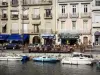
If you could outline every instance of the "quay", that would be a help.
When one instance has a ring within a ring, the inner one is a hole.
[[[9,55],[14,54],[18,55],[25,56],[25,55],[31,57],[41,56],[45,55],[59,58],[68,57],[72,56],[71,55],[71,53],[30,53],[26,52],[22,53],[24,52],[20,50],[6,50],[3,52],[0,51],[0,56],[1,54],[4,55]],[[100,52],[96,51],[98,52],[96,52],[92,50],[90,53],[90,51],[88,52],[84,52],[87,54],[92,54],[95,60],[100,60]]]

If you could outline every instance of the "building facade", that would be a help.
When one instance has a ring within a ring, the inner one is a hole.
[[[95,45],[100,45],[100,0],[93,0],[92,5],[92,43]]]
[[[56,15],[55,11],[56,12],[55,8],[56,0],[0,0],[0,17],[1,15],[0,19],[1,23],[0,21],[0,33],[3,34],[20,34],[20,35],[24,34],[28,34],[29,36],[29,43],[33,43],[34,44],[38,43],[45,44],[52,44],[54,42],[55,38],[56,23],[55,19],[56,21],[55,13]]]
[[[43,44],[68,44],[72,45],[77,43],[79,44],[83,43],[87,45],[92,44],[99,45],[100,43],[100,25],[99,27],[100,21],[100,0],[0,0],[0,34],[7,34],[11,35],[12,34],[19,34],[23,39],[23,34],[29,34],[28,43],[38,44],[36,43]]]
[[[91,44],[92,39],[91,36],[92,21],[92,17],[91,4],[92,0],[58,0],[57,5],[57,24],[56,28],[57,26],[58,36],[58,43],[65,44],[70,44],[70,45],[83,43],[87,45]]]

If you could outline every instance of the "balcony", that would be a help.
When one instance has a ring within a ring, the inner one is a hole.
[[[13,3],[11,0],[10,5],[13,7],[18,7],[19,5],[18,1],[17,3]]]
[[[21,15],[21,19],[24,20],[29,20],[29,15]]]
[[[18,20],[19,19],[18,15],[12,14],[11,17],[12,20]]]
[[[37,34],[50,33],[54,33],[52,29],[39,29],[38,31],[34,31],[34,29],[29,29],[27,33],[30,34]]]
[[[51,5],[52,4],[52,0],[46,0],[48,1],[44,0],[46,1],[41,1],[42,6],[43,5],[47,5],[45,4],[49,5],[50,4]]]
[[[45,19],[52,19],[52,14],[49,15],[45,13],[44,16]]]
[[[81,18],[91,18],[91,13],[81,13]]]
[[[48,28],[49,29],[40,29],[40,32],[43,33],[53,33],[53,30]]]
[[[96,11],[100,10],[100,6],[97,6],[93,5],[91,9],[93,10],[91,11],[95,11],[98,10]]]
[[[40,34],[40,31],[34,31],[33,29],[29,29],[28,32],[30,34]]]
[[[22,4],[24,6],[34,6],[47,5],[52,5],[52,0],[46,0],[48,1],[44,0],[46,1],[40,0],[37,2],[34,1],[29,3],[28,4],[25,0]]]
[[[84,30],[80,30],[80,33],[84,35],[88,35],[91,34],[91,30],[89,29],[82,29]]]
[[[32,19],[35,20],[39,20],[40,19],[40,15],[41,14],[37,15],[32,14]]]
[[[1,4],[0,2],[0,7],[8,7],[8,2],[2,2]]]
[[[72,13],[71,15],[70,13],[70,18],[78,18],[79,16],[79,14],[77,13]]]
[[[1,20],[8,20],[8,15],[7,14],[3,14],[2,16],[1,14]]]
[[[19,33],[19,30],[18,29],[14,30],[16,29],[11,29],[10,31],[11,35],[13,33]]]
[[[68,14],[59,14],[59,19],[64,19],[68,18]]]

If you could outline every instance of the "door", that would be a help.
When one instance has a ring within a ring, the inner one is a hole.
[[[83,39],[83,43],[86,45],[88,45],[88,37],[84,37]]]

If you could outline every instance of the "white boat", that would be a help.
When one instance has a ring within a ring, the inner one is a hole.
[[[81,64],[92,64],[94,59],[92,59],[94,58],[90,56],[90,58],[88,54],[87,56],[85,53],[85,55],[81,53],[75,52],[74,52],[71,57],[66,58],[68,57],[62,59],[61,62],[61,63],[66,64],[78,64],[76,65]]]
[[[22,60],[22,56],[16,55],[1,55],[0,58],[0,60]]]
[[[41,56],[39,57],[35,57],[34,56],[33,61],[40,62],[46,62],[55,63],[59,61],[59,59],[53,57],[45,56]]]

